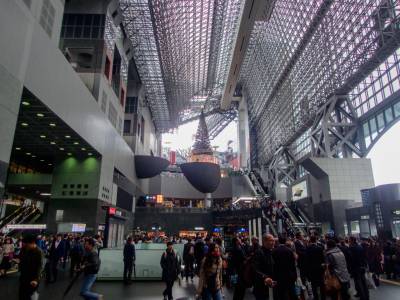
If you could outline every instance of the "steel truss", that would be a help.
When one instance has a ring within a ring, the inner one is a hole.
[[[135,60],[139,61],[139,73],[146,87],[146,91],[156,90],[148,95],[149,104],[159,131],[165,131],[191,119],[197,118],[202,110],[209,114],[219,108],[220,100],[227,77],[238,25],[244,1],[238,0],[142,0],[123,0],[121,5],[124,12],[124,21],[130,36],[135,42]],[[209,129],[218,132],[220,127],[214,128],[217,124],[211,122]],[[232,116],[228,110],[224,120]],[[160,116],[163,122],[159,121]]]
[[[285,147],[281,147],[275,152],[269,165],[267,170],[268,172],[268,181],[267,183],[270,191],[273,191],[273,188],[278,186],[282,183],[288,186],[297,179],[298,175],[297,166],[297,162],[294,155],[289,148]]]
[[[270,163],[276,149],[283,145],[289,146],[312,126],[322,106],[326,104],[332,95],[347,95],[377,67],[400,46],[400,5],[398,1],[382,0],[277,0],[269,21],[258,21],[253,30],[242,69],[240,80],[248,100],[251,133],[256,134],[251,140],[257,142],[251,146],[258,149],[252,151],[258,155],[257,162],[260,166]],[[340,146],[349,147],[346,141],[351,138],[342,134],[342,138],[336,137]],[[328,148],[318,150],[331,152],[333,145],[328,143]]]

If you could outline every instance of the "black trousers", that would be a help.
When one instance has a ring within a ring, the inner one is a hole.
[[[81,261],[80,257],[77,257],[71,256],[70,271],[70,277],[71,277],[74,275],[75,269],[78,265],[79,266],[80,261]]]
[[[311,281],[312,292],[313,294],[314,300],[325,300],[326,298],[324,288],[324,284],[319,280],[317,281]]]
[[[30,282],[20,282],[19,291],[19,300],[31,300],[31,297],[33,293],[37,290],[38,286],[34,288],[30,285]]]
[[[355,286],[355,288],[360,298],[360,300],[369,300],[369,292],[368,287],[366,281],[365,275],[365,271],[358,271],[360,272],[355,272],[353,275]]]
[[[273,291],[273,299],[276,300],[297,300],[298,298],[295,291],[295,283],[282,285],[278,283],[274,288]]]
[[[186,259],[184,263],[185,265],[185,271],[184,269],[186,279],[187,281],[189,276],[190,276],[192,280],[194,276],[194,259]]]
[[[131,260],[124,260],[124,273],[123,275],[124,281],[131,280],[133,267],[133,261]]]
[[[172,280],[168,280],[164,282],[166,283],[166,288],[163,292],[163,296],[165,297],[168,297],[168,300],[172,300],[173,298],[172,294],[172,290],[174,283],[174,281]]]
[[[240,277],[242,276],[238,276],[238,281],[236,285],[235,286],[234,291],[233,300],[243,300],[245,296],[246,290],[246,286],[245,286],[243,278]]]

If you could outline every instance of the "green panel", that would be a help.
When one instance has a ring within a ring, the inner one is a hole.
[[[52,183],[52,174],[9,174],[7,181],[7,184],[12,185],[51,185]]]
[[[52,198],[98,198],[98,192],[101,166],[98,159],[91,157],[81,160],[71,157],[58,163],[54,170],[52,188]]]

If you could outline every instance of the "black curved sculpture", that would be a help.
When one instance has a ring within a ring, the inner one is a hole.
[[[142,179],[145,178],[150,178],[160,174],[161,172],[169,166],[170,162],[167,160],[163,158],[154,156],[146,155],[135,155],[135,165],[136,173],[137,177]]]
[[[220,171],[220,167],[218,164],[206,162],[191,162],[189,163],[185,163],[180,165],[181,170],[187,179],[192,185],[194,187],[199,191],[203,193],[211,193],[215,191],[219,185],[221,176]]]

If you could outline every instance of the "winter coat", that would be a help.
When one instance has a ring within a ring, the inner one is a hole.
[[[174,250],[170,251],[172,252],[166,251],[162,254],[160,263],[162,270],[162,280],[165,281],[175,281],[177,278],[180,272],[180,262]]]
[[[336,247],[326,251],[326,261],[329,266],[329,268],[338,278],[341,283],[346,283],[350,281],[350,276],[348,271],[345,257],[342,251],[337,247]]]

